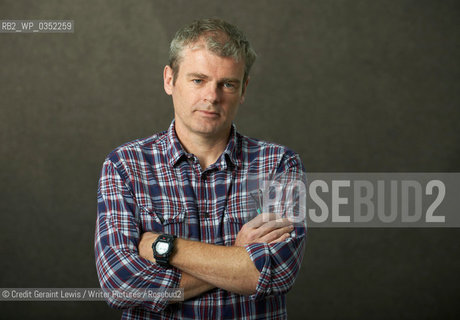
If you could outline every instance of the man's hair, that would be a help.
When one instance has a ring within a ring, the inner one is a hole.
[[[188,46],[203,40],[206,45],[206,49],[222,57],[231,57],[238,61],[244,58],[245,68],[243,83],[246,81],[250,70],[256,58],[256,54],[243,32],[233,25],[223,20],[213,18],[209,19],[194,20],[190,25],[185,26],[177,31],[170,45],[169,60],[169,65],[172,69],[173,73],[173,84],[176,81],[179,70],[179,66],[181,62],[183,50]]]

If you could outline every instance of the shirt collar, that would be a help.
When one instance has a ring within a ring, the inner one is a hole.
[[[227,160],[233,165],[237,167],[240,166],[241,160],[239,159],[239,155],[241,147],[240,135],[237,132],[235,124],[232,123],[231,131],[229,141],[224,151],[219,158],[221,168],[227,168]],[[168,144],[167,148],[168,158],[169,164],[172,166],[176,165],[182,157],[187,156],[187,154],[180,142],[177,136],[175,129],[175,120],[173,120],[167,131],[167,136]]]
[[[168,160],[170,165],[173,166],[183,157],[186,153],[181,144],[176,134],[175,127],[175,121],[174,119],[168,129],[167,133],[168,147],[167,145]]]
[[[225,168],[227,163],[224,163],[225,160],[229,161],[232,165],[237,167],[241,165],[240,164],[239,154],[241,146],[240,141],[240,137],[236,129],[236,127],[234,123],[232,123],[231,131],[229,141],[221,157],[220,158],[222,167]]]

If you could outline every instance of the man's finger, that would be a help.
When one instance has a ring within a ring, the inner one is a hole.
[[[269,221],[261,225],[258,229],[263,233],[268,233],[274,230],[286,227],[289,227],[293,225],[293,224],[289,219],[283,218],[285,219],[275,220]]]
[[[248,227],[254,228],[258,228],[259,227],[263,224],[268,221],[277,219],[277,215],[273,213],[263,213],[259,214],[247,223]]]
[[[259,240],[260,242],[269,243],[277,239],[285,234],[288,234],[293,231],[293,226],[287,226],[285,227],[276,229],[261,235],[259,238]]]
[[[282,219],[278,220],[274,220],[266,222],[261,225],[257,228],[252,228],[255,237],[260,239],[261,238],[270,233],[273,231],[287,227],[291,228],[291,232],[293,230],[293,226],[292,222],[287,219]]]
[[[284,234],[277,239],[270,242],[268,243],[271,244],[285,241],[286,240],[290,237],[290,234],[288,233],[286,233]]]
[[[248,227],[255,228],[257,228],[266,223],[270,221],[274,221],[282,219],[281,215],[280,214],[272,213],[261,213],[247,223]]]

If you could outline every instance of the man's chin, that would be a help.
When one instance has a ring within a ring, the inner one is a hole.
[[[224,134],[230,130],[229,128],[225,128],[222,126],[217,126],[207,125],[203,125],[205,126],[201,126],[195,130],[196,133],[206,137],[214,137]]]

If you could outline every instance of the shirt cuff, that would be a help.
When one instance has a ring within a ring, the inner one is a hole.
[[[245,246],[247,252],[248,252],[251,259],[260,273],[255,293],[248,297],[253,300],[263,296],[270,295],[271,291],[271,285],[270,287],[271,277],[270,254],[269,244],[264,243],[255,243]]]
[[[163,295],[161,291],[168,289],[179,288],[182,275],[181,271],[173,267],[166,269],[154,264],[151,268],[151,272],[147,272],[152,276],[152,281],[156,281],[153,279],[161,274],[162,282],[161,287],[153,286],[147,289],[155,290],[153,291],[159,293],[152,298],[143,302],[143,308],[155,312],[161,312],[166,308],[170,301],[167,297],[167,295]]]

